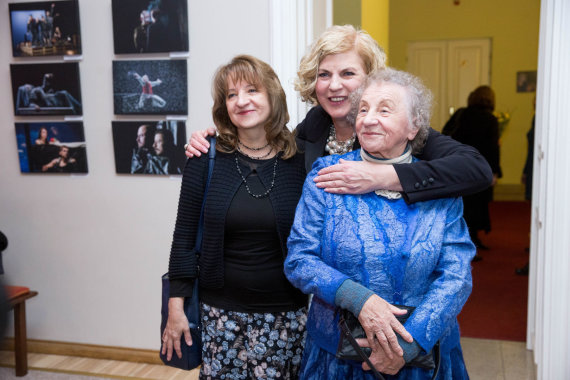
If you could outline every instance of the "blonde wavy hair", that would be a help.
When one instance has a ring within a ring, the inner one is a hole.
[[[370,74],[385,68],[386,56],[385,52],[369,34],[363,30],[357,29],[350,25],[339,26],[337,25],[329,28],[322,33],[316,42],[312,44],[309,50],[301,59],[295,82],[295,88],[299,93],[303,101],[310,102],[313,104],[318,104],[315,88],[317,80],[318,69],[321,62],[326,56],[333,54],[343,53],[354,50],[358,53],[364,64],[365,73]]]
[[[237,55],[229,63],[218,68],[213,79],[212,92],[214,103],[212,110],[213,119],[219,133],[217,139],[217,150],[228,153],[232,153],[237,149],[238,139],[237,128],[232,122],[228,113],[226,103],[229,81],[237,82],[244,81],[258,88],[266,89],[271,110],[268,120],[264,127],[268,143],[278,151],[282,152],[282,158],[286,159],[291,157],[296,153],[297,149],[294,136],[286,126],[289,119],[285,93],[276,74],[268,64],[252,56],[246,55]]]

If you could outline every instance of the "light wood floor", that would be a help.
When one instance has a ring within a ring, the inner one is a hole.
[[[161,365],[148,364],[57,355],[30,353],[28,357],[29,368],[33,370],[40,370],[113,379],[155,379],[159,380],[180,379],[194,380],[198,379],[198,369],[188,372]],[[468,338],[462,338],[462,346],[469,374],[472,380],[485,379],[508,380],[535,380],[536,370],[532,358],[532,353],[527,350],[524,343]],[[0,351],[0,366],[14,366],[14,356],[12,352],[6,351]],[[30,379],[30,375],[25,378]]]

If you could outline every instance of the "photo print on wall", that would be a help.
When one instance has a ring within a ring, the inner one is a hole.
[[[115,114],[150,114],[173,115],[187,115],[188,111],[187,100],[187,60],[140,60],[138,61],[113,61],[113,75],[114,109]]]
[[[186,141],[185,122],[181,121],[116,121],[112,124],[116,170],[117,174],[143,174],[166,175],[182,174],[186,159],[183,147]]]
[[[86,147],[83,124],[82,122],[44,122],[40,123],[15,123],[20,169],[22,173],[88,173]]]
[[[65,0],[63,1],[49,1],[18,3],[9,4],[13,56],[42,56],[65,55],[81,55],[81,40],[79,18],[79,8],[77,0]]]
[[[10,64],[14,109],[15,115],[28,116],[57,115],[82,115],[81,95],[78,63],[50,63],[46,64]]]
[[[153,53],[162,52],[185,52],[189,51],[188,22],[188,13],[187,0],[112,0],[114,47],[115,54]]]

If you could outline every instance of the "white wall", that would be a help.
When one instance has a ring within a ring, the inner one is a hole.
[[[3,254],[6,283],[27,285],[40,293],[27,303],[28,337],[34,339],[151,349],[159,348],[160,292],[160,275],[166,271],[181,178],[131,176],[115,174],[111,121],[121,119],[113,115],[112,80],[112,59],[137,59],[132,56],[114,57],[113,50],[111,0],[79,0],[83,53],[80,69],[89,174],[84,176],[25,175],[20,173],[14,126],[14,121],[29,121],[22,117],[14,117],[10,84],[9,63],[59,62],[62,58],[15,59],[11,57],[8,1],[2,0],[0,6],[0,81],[5,84],[0,91],[0,114],[2,118],[0,129],[0,228],[9,238],[9,247]],[[252,54],[266,61],[270,59],[269,4],[266,0],[189,0],[190,55],[188,59],[189,103],[187,133],[212,125],[210,113],[211,103],[210,84],[213,71],[237,53]],[[54,120],[34,118],[30,121]],[[142,116],[137,120],[154,119]]]

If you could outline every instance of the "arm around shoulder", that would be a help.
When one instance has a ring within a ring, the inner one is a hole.
[[[422,161],[406,164],[396,164],[394,167],[402,185],[404,198],[409,203],[447,197],[453,197],[471,194],[488,188],[493,180],[493,175],[490,167],[486,160],[475,148],[460,143],[431,129],[422,153],[415,156]]]

